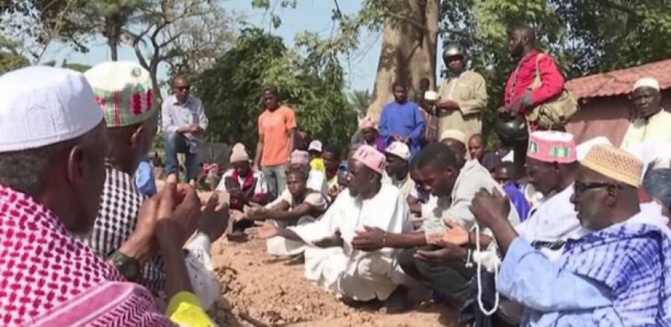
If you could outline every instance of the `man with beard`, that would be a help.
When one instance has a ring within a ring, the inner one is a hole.
[[[565,80],[555,61],[550,55],[541,52],[533,45],[536,40],[535,31],[530,27],[525,26],[516,28],[509,34],[508,47],[511,57],[517,62],[517,66],[508,79],[504,93],[504,105],[497,111],[507,119],[518,117],[526,120],[526,112],[540,105],[552,101],[558,97],[564,89]],[[521,169],[524,165],[524,160],[526,156],[526,142],[517,142],[513,146],[515,164]],[[527,122],[528,127],[533,131],[538,130],[539,126],[534,122]],[[537,77],[540,79],[540,85],[538,85]]]
[[[291,240],[308,244],[305,253],[305,276],[310,281],[347,302],[366,302],[374,300],[385,301],[386,313],[394,313],[407,308],[404,304],[406,288],[402,286],[406,281],[406,277],[395,262],[397,251],[386,246],[386,234],[391,233],[403,233],[412,231],[405,199],[400,194],[397,188],[381,183],[385,162],[385,156],[369,145],[361,145],[353,155],[348,166],[348,188],[343,191],[320,220],[313,223],[287,228],[279,228],[268,222],[261,224],[258,231],[261,238],[269,238],[278,236]],[[375,244],[356,243],[357,236],[372,230],[383,232],[376,234]]]
[[[443,54],[443,59],[448,71],[448,77],[440,87],[439,91],[440,99],[436,104],[439,121],[439,135],[446,130],[451,129],[455,129],[459,130],[465,134],[467,139],[472,135],[481,133],[482,127],[482,114],[487,104],[487,94],[486,83],[483,77],[477,72],[466,70],[467,58],[465,53],[462,48],[456,45],[449,45],[445,50]]]
[[[166,295],[169,300],[168,314],[175,323],[186,326],[206,326],[209,320],[199,306],[189,279],[181,244],[175,240],[181,237],[181,219],[176,219],[173,207],[193,210],[192,204],[177,200],[175,177],[171,174],[164,192],[159,196],[148,200],[138,215],[138,226],[107,263],[73,236],[86,237],[94,227],[106,176],[105,158],[108,150],[106,122],[90,86],[82,74],[69,70],[43,66],[32,66],[4,74],[0,79],[0,84],[8,93],[0,102],[0,231],[4,239],[0,246],[0,271],[4,272],[0,291],[0,320],[4,325],[57,326],[105,325],[124,326],[175,326],[170,320],[159,313],[150,293],[138,284],[127,282],[119,272],[130,265],[117,265],[123,256],[141,260],[150,256],[157,245],[164,260],[166,273]],[[184,314],[191,317],[194,312],[200,319],[184,319]]]
[[[118,250],[132,235],[138,223],[137,217],[146,196],[138,189],[132,176],[137,169],[142,157],[148,152],[157,130],[158,114],[156,107],[151,104],[152,85],[149,73],[138,64],[131,62],[106,62],[95,66],[84,73],[106,118],[109,148],[105,163],[106,175],[100,208],[92,233],[83,240],[96,253],[103,258],[110,257],[119,271],[129,280],[137,282],[146,287],[156,295],[160,295],[164,290],[165,278],[163,263],[158,256],[153,256],[143,265],[137,260]],[[199,238],[204,239],[206,244],[219,238],[226,228],[228,217],[228,207],[218,208],[217,213],[213,211],[218,199],[216,194],[203,213],[196,209],[201,205],[193,186],[185,186],[189,188],[185,202],[191,202],[193,210],[178,210],[177,215],[186,222],[183,235],[174,241],[181,246],[185,244],[188,238],[197,230]],[[143,101],[121,102],[113,101],[120,98],[143,99]]]
[[[634,109],[632,113],[631,122],[627,130],[620,147],[623,149],[628,150],[643,143],[650,143],[655,142],[668,145],[671,144],[671,114],[661,107],[661,98],[659,82],[652,78],[641,78],[634,84],[631,95],[631,99]]]
[[[630,153],[609,145],[596,145],[587,154],[577,171],[571,199],[582,227],[593,232],[579,239],[567,241],[562,255],[553,262],[546,254],[533,248],[505,219],[505,214],[510,208],[509,202],[498,192],[491,193],[485,190],[479,191],[473,202],[472,209],[478,221],[491,229],[501,252],[504,256],[496,288],[505,296],[525,306],[521,326],[578,325],[635,326],[668,326],[671,322],[671,277],[668,273],[671,268],[671,242],[662,230],[646,221],[655,220],[662,214],[641,209],[637,194],[644,164]]]
[[[414,102],[407,99],[407,88],[405,84],[396,81],[393,86],[394,102],[385,105],[382,110],[379,123],[379,132],[385,141],[385,147],[396,141],[407,144],[410,149],[412,157],[419,152],[425,128],[425,123],[424,118],[418,105]]]

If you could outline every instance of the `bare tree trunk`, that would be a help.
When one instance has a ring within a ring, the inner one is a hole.
[[[378,118],[384,105],[393,100],[392,87],[393,83],[397,81],[405,83],[409,92],[408,96],[412,99],[419,91],[419,84],[421,79],[425,78],[430,81],[431,88],[435,88],[436,74],[436,60],[438,25],[439,7],[439,0],[402,0],[407,1],[412,14],[408,17],[389,17],[384,21],[382,45],[371,103],[367,111],[369,115]]]
[[[114,42],[109,42],[108,45],[110,49],[111,61],[118,61],[118,49],[117,44],[114,44]]]

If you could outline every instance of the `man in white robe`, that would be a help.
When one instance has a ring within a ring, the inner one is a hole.
[[[632,113],[631,122],[622,141],[620,148],[627,150],[642,143],[651,142],[660,142],[664,144],[671,144],[671,113],[661,107],[661,98],[659,82],[655,79],[651,78],[641,78],[635,84],[632,90],[631,97],[634,109]]]
[[[403,233],[412,231],[406,202],[396,187],[381,183],[385,162],[385,156],[370,146],[362,145],[353,155],[348,166],[348,188],[343,191],[320,220],[312,223],[286,228],[279,228],[270,223],[262,223],[258,230],[259,237],[266,238],[279,236],[296,241],[301,241],[309,245],[305,251],[305,277],[325,290],[334,294],[339,298],[361,302],[374,300],[387,301],[385,309],[390,313],[405,309],[404,305],[399,306],[405,296],[406,287],[399,287],[409,281],[396,262],[397,250],[384,246],[386,233]],[[352,245],[352,241],[358,234],[373,229],[382,229],[382,246],[363,250]]]

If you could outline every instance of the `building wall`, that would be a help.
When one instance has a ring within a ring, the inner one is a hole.
[[[628,119],[631,106],[627,95],[608,97],[590,99],[581,105],[581,108],[566,126],[567,130],[574,135],[577,144],[598,136],[606,136],[614,145],[619,146],[627,129],[629,123]],[[663,91],[662,106],[671,110],[671,90]]]

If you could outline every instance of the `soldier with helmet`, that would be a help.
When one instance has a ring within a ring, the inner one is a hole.
[[[466,70],[466,66],[467,60],[466,55],[462,48],[456,45],[451,45],[446,47],[443,55],[443,59],[448,71],[448,76],[443,82],[438,91],[440,98],[436,105],[437,109],[436,114],[439,120],[439,136],[444,130],[456,129],[464,133],[467,139],[472,135],[481,133],[482,127],[482,114],[487,104],[487,96],[486,83],[483,77],[474,71]]]

